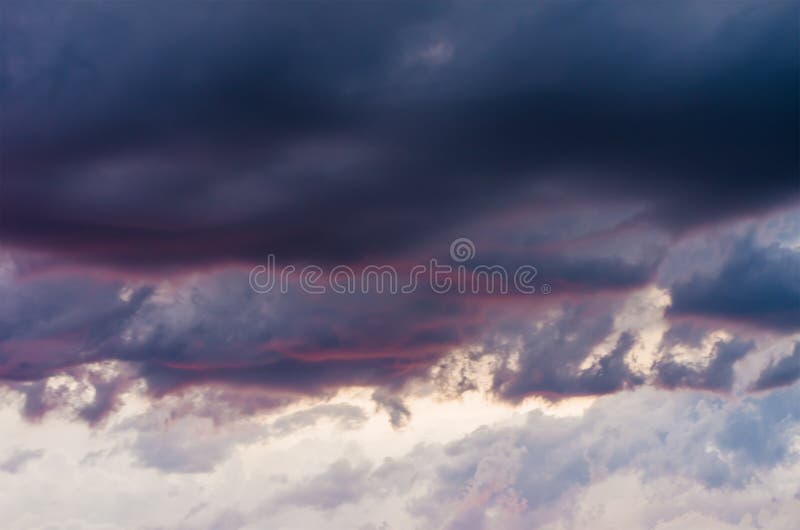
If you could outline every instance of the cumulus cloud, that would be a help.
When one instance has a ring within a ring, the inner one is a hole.
[[[124,393],[144,388],[155,400],[201,387],[213,404],[215,421],[272,409],[308,396],[329,397],[346,386],[373,386],[375,403],[388,412],[391,423],[400,428],[413,412],[404,401],[410,383],[426,380],[455,351],[472,351],[473,362],[488,362],[494,394],[513,403],[534,395],[556,400],[574,396],[604,395],[645,384],[652,377],[634,358],[645,344],[639,337],[660,315],[655,313],[645,322],[615,325],[629,296],[627,289],[609,292],[602,288],[588,298],[585,290],[526,297],[440,296],[424,290],[403,296],[373,294],[310,296],[299,292],[261,294],[251,291],[244,272],[233,267],[158,282],[48,273],[41,277],[20,276],[5,298],[5,337],[0,340],[1,379],[24,396],[23,415],[38,420],[53,408],[63,408],[90,424],[99,424],[118,408]],[[679,321],[668,330],[653,367],[656,382],[664,387],[730,390],[734,381],[733,366],[753,345],[745,338],[717,345],[707,366],[692,364],[671,355],[669,345],[702,340],[709,329]],[[475,374],[464,373],[456,394],[476,387]],[[34,328],[24,315],[46,314]]]
[[[455,348],[485,342],[484,352],[506,358],[496,376],[498,394],[512,400],[532,394],[559,396],[602,394],[641,384],[643,378],[629,369],[625,359],[635,342],[634,332],[620,336],[618,345],[588,368],[578,366],[611,331],[613,316],[597,303],[590,306],[556,297],[508,296],[490,312],[482,296],[440,296],[425,290],[401,296],[384,296],[377,293],[342,296],[333,293],[317,296],[304,295],[300,290],[264,295],[251,291],[245,272],[232,267],[185,277],[175,277],[157,282],[51,271],[37,277],[17,272],[4,300],[5,336],[0,339],[1,378],[25,396],[24,415],[35,420],[56,407],[72,409],[76,416],[94,425],[103,421],[120,405],[121,395],[143,382],[150,396],[158,398],[196,387],[213,389],[220,415],[228,415],[233,407],[247,414],[269,409],[306,396],[330,396],[340,388],[353,385],[375,386],[375,402],[388,411],[393,424],[400,427],[412,413],[403,402],[404,384],[422,379]],[[525,340],[519,369],[515,368],[507,340]],[[565,302],[563,318],[536,328]],[[44,315],[34,329],[30,316],[40,313]],[[60,377],[71,378],[76,384],[67,386]]]
[[[676,394],[650,388],[601,398],[580,417],[556,418],[532,411],[521,421],[485,426],[458,440],[444,444],[421,444],[401,458],[387,459],[376,467],[341,460],[276,497],[314,504],[344,528],[352,515],[344,506],[384,506],[391,511],[399,502],[415,522],[411,527],[444,529],[537,528],[561,529],[597,523],[601,528],[651,528],[659,523],[668,527],[686,520],[706,520],[709,525],[741,524],[745,528],[757,528],[758,521],[789,530],[792,513],[799,509],[794,495],[800,486],[796,477],[790,479],[799,462],[795,444],[800,420],[795,405],[797,387],[765,396],[736,401],[701,393]],[[618,503],[619,495],[610,493],[624,491],[628,509],[632,503],[639,507],[631,511]],[[784,486],[775,490],[767,477],[779,477]],[[251,514],[254,521],[265,514],[261,511]],[[772,507],[763,512],[765,498]],[[340,479],[339,490],[330,485]],[[728,501],[738,499],[735,507]]]
[[[517,400],[528,395],[543,395],[556,399],[568,396],[605,394],[636,386],[644,382],[644,377],[628,367],[624,359],[635,343],[634,335],[626,332],[621,334],[613,349],[587,367],[582,366],[594,349],[612,333],[613,315],[594,303],[578,306],[566,307],[562,315],[552,320],[522,327],[517,334],[501,334],[486,345],[489,352],[500,352],[502,362],[494,377],[493,387],[498,394],[508,399]]]

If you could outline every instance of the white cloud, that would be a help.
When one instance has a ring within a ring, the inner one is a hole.
[[[282,529],[306,528],[373,529],[579,529],[765,528],[789,530],[800,509],[800,464],[798,460],[800,425],[796,407],[800,386],[752,398],[723,398],[712,394],[658,391],[646,388],[601,398],[579,415],[555,415],[527,400],[528,412],[469,393],[463,402],[418,398],[409,402],[416,411],[405,428],[394,430],[383,412],[376,412],[368,390],[343,392],[332,402],[318,403],[308,400],[284,410],[214,424],[213,419],[191,413],[171,419],[168,410],[143,409],[130,400],[111,424],[95,430],[55,418],[41,424],[25,424],[11,408],[2,409],[0,423],[10,439],[0,442],[0,454],[10,454],[18,446],[42,448],[43,456],[14,475],[0,474],[0,511],[7,515],[6,529],[44,529],[57,520],[66,528],[119,528],[123,527]],[[159,468],[141,467],[142,457]]]

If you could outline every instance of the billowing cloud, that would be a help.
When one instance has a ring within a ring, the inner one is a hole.
[[[613,316],[597,306],[568,307],[564,314],[555,320],[522,332],[522,336],[511,335],[510,341],[504,336],[502,345],[490,345],[489,351],[504,350],[502,366],[495,374],[493,386],[496,392],[506,398],[514,400],[533,394],[544,395],[554,398],[578,395],[600,395],[632,387],[642,383],[644,378],[630,369],[624,360],[636,340],[630,333],[623,333],[612,350],[585,368],[581,367],[593,351],[612,331]]]
[[[417,471],[416,480],[426,482],[426,487],[412,491],[426,491],[409,502],[407,507],[425,522],[420,527],[439,528],[530,528],[568,521],[571,510],[561,511],[561,507],[579,505],[579,499],[596,481],[636,474],[645,488],[664,480],[680,480],[695,489],[709,489],[724,496],[746,491],[759,481],[753,480],[785,465],[796,465],[797,452],[791,447],[798,419],[792,400],[796,398],[795,390],[736,406],[717,398],[688,395],[675,399],[662,392],[645,390],[602,399],[579,419],[555,419],[532,412],[523,424],[479,429],[467,437],[443,446],[424,446],[415,449],[400,461],[389,461],[368,476],[359,478],[365,503],[381,498],[381,481],[403,484],[407,467]],[[649,528],[659,516],[668,520],[681,515],[684,506],[668,506],[668,499],[650,498],[658,505],[635,515],[628,528]],[[695,504],[712,518],[739,520],[748,509],[746,504],[734,512]],[[792,490],[779,502],[792,504]]]

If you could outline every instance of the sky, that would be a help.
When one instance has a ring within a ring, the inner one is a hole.
[[[794,0],[641,3],[603,2],[73,2],[3,3],[0,29],[0,515],[9,530],[310,530],[676,530],[794,530],[800,511],[800,3]]]

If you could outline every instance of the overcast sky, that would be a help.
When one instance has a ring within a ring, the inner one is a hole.
[[[0,512],[8,529],[543,530],[592,529],[791,530],[800,518],[800,61],[800,2],[723,2],[375,2],[227,3],[5,2],[0,22]],[[406,290],[361,289],[366,270],[393,270]],[[449,267],[450,289],[429,281],[431,264]],[[343,294],[334,287],[350,273],[359,288]],[[287,280],[261,290],[270,273]]]

